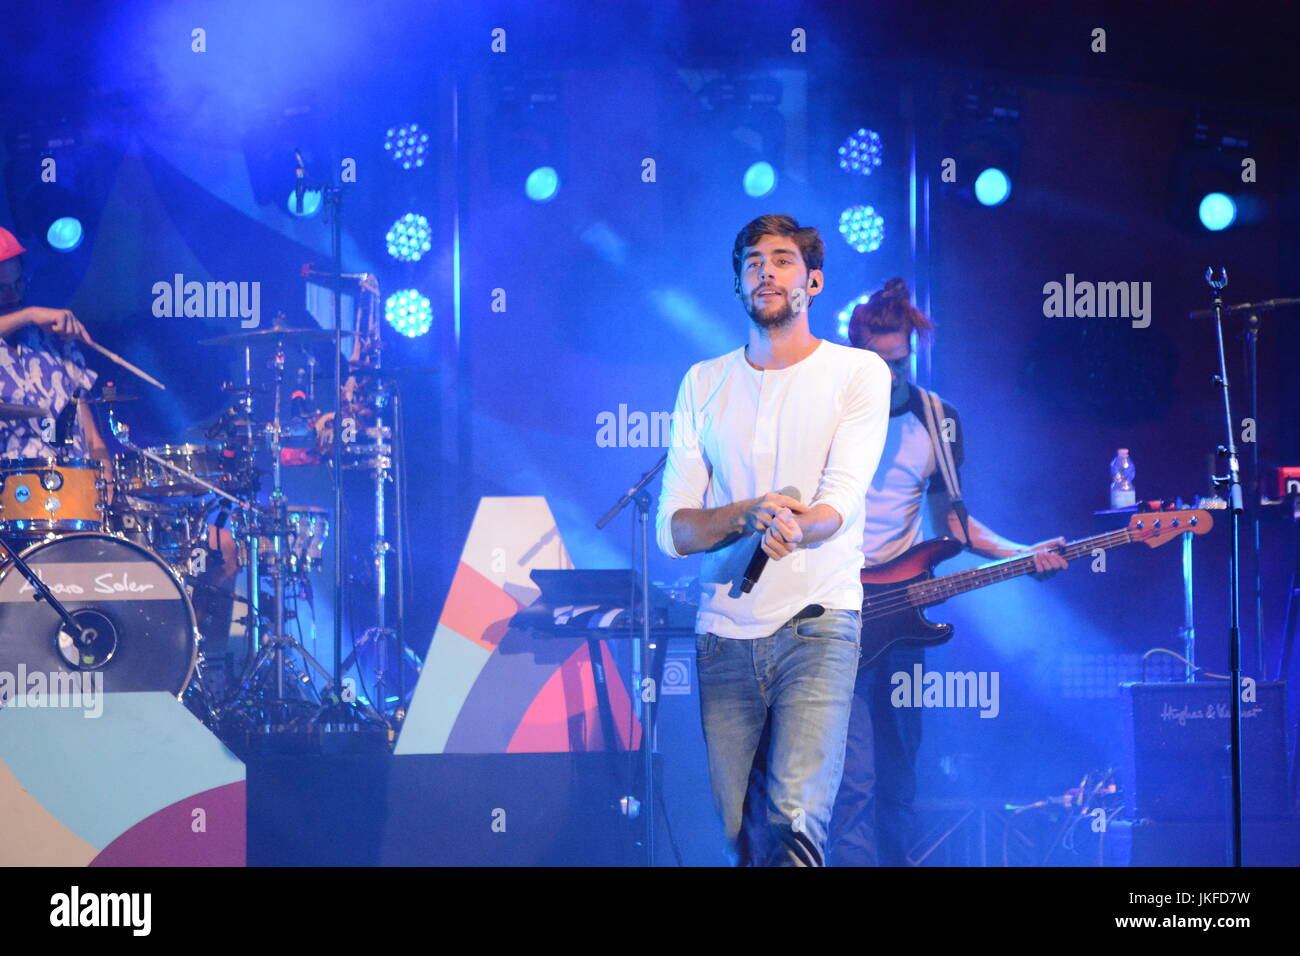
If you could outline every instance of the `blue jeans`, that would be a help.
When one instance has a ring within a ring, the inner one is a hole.
[[[714,799],[722,819],[734,862],[740,865],[823,866],[833,802],[840,783],[860,645],[860,610],[825,609],[812,604],[767,638],[729,639],[710,633],[696,637],[702,720]]]
[[[922,711],[918,708],[899,708],[892,706],[892,675],[900,671],[911,674],[914,664],[925,664],[925,647],[898,643],[871,666],[860,669],[856,683],[842,781],[833,812],[829,858],[833,866],[908,866],[913,823],[913,806],[917,785],[915,762],[922,738]]]

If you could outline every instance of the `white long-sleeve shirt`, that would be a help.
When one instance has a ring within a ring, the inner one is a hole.
[[[672,420],[670,446],[656,518],[657,544],[665,554],[680,559],[672,538],[672,515],[679,509],[715,508],[794,485],[804,503],[831,505],[843,521],[832,536],[768,564],[750,594],[741,594],[742,576],[760,540],[757,534],[746,535],[727,546],[704,554],[700,579],[702,593],[696,631],[747,640],[769,636],[807,605],[818,604],[829,609],[859,610],[862,602],[860,575],[866,492],[878,464],[887,432],[891,381],[888,367],[875,353],[822,341],[806,358],[785,369],[760,371],[747,362],[744,347],[690,367],[680,386]]]

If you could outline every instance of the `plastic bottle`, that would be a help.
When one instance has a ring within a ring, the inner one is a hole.
[[[1127,448],[1120,448],[1110,464],[1111,483],[1110,488],[1110,500],[1112,510],[1136,506],[1136,493],[1133,481],[1135,474],[1135,467]]]

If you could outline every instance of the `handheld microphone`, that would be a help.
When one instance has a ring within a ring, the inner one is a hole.
[[[757,582],[768,560],[768,555],[762,548],[762,534],[760,536],[759,542],[751,559],[744,573],[741,588],[742,593],[750,593]],[[778,493],[798,501],[802,501],[798,489],[792,486],[787,486],[781,489]]]

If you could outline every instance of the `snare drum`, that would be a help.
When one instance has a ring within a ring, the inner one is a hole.
[[[176,472],[141,454],[127,454],[116,459],[114,464],[117,486],[120,491],[143,497],[197,496],[207,494],[209,490],[186,475]],[[226,490],[231,477],[223,467],[221,452],[199,444],[182,444],[153,447],[145,450],[209,483]]]
[[[0,533],[39,536],[52,532],[102,530],[106,501],[100,463],[93,459],[50,457],[0,461]]]

